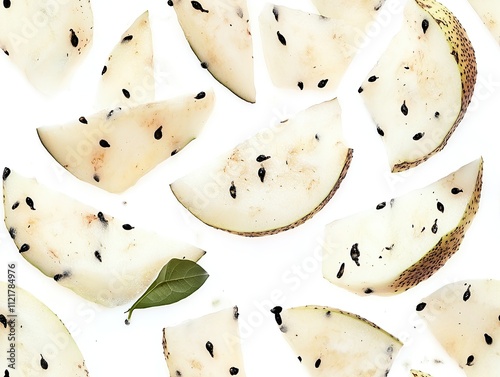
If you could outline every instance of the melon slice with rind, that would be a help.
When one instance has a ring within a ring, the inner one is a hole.
[[[100,109],[112,109],[122,106],[132,107],[142,103],[154,102],[155,98],[155,88],[154,65],[153,46],[151,28],[149,17],[149,11],[144,11],[122,35],[119,42],[114,47],[101,72],[101,78],[97,95],[97,104]]]
[[[499,45],[500,43],[500,3],[497,1],[473,0],[469,0],[470,4],[476,12],[487,28],[491,33]]]
[[[143,104],[130,108],[118,108],[110,111],[104,110],[87,117],[81,117],[73,122],[57,126],[44,126],[37,129],[38,135],[43,145],[56,161],[76,177],[83,181],[113,193],[120,193],[131,187],[142,177],[162,162],[178,152],[199,135],[212,112],[215,100],[213,91],[187,96],[182,96],[162,101]]]
[[[3,175],[5,225],[20,253],[29,263],[39,269],[42,273],[86,299],[109,307],[125,304],[136,298],[145,291],[154,280],[163,266],[172,258],[185,259],[196,261],[204,255],[204,251],[181,240],[136,227],[131,223],[113,217],[39,183],[34,178],[27,178],[5,167]]]
[[[179,23],[191,48],[201,63],[201,66],[209,71],[215,79],[236,95],[248,102],[254,103],[256,99],[256,93],[254,81],[254,70],[253,45],[248,7],[245,0],[203,0],[199,1],[177,0],[172,0],[168,3],[173,6]]]
[[[315,105],[300,112],[272,128],[267,128],[241,143],[232,150],[215,158],[210,162],[172,183],[171,188],[178,201],[195,216],[203,222],[213,227],[244,236],[265,236],[293,228],[303,223],[324,207],[336,192],[347,173],[352,157],[352,151],[343,140],[341,118],[341,111],[338,101],[335,99]]]
[[[237,307],[223,309],[197,318],[195,318],[176,325],[163,328],[163,342],[164,354],[171,377],[181,376],[186,377],[211,377],[236,376],[245,377],[244,360],[241,344],[238,320],[239,314]]]
[[[283,335],[300,362],[311,377],[324,377],[328,376],[345,377],[359,376],[380,377],[387,376],[396,357],[403,345],[398,339],[372,322],[358,315],[334,308],[323,306],[306,305],[285,309],[278,307],[271,309]]]
[[[479,207],[482,184],[483,160],[480,158],[465,165],[447,176],[424,187],[376,204],[370,209],[334,221],[326,226],[323,253],[323,276],[334,284],[361,295],[369,294],[388,295],[399,293],[407,290],[433,275],[458,249]]]
[[[260,13],[260,30],[264,55],[270,78],[277,87],[301,90],[323,90],[334,91],[338,86],[340,81],[357,51],[355,44],[355,33],[351,26],[346,23],[341,19],[332,19],[316,14],[305,12],[284,6],[269,4]]]
[[[0,285],[0,292],[5,299],[0,300],[0,352],[2,352],[1,375],[8,377],[68,376],[81,377],[89,376],[81,351],[67,328],[54,312],[36,297],[16,284],[2,281]],[[7,297],[14,297],[15,294],[15,304],[12,300],[13,305],[8,304]]]
[[[5,0],[0,7],[0,47],[14,64],[24,73],[29,81],[36,89],[45,94],[51,95],[61,89],[74,71],[81,63],[92,43],[93,35],[93,15],[90,0],[41,1],[19,0]]]
[[[492,377],[497,375],[500,364],[500,316],[500,301],[498,294],[500,290],[500,281],[493,279],[474,279],[467,281],[463,280],[447,284],[423,299],[416,307],[416,311],[425,321],[431,332],[447,352],[458,364],[468,377]]]
[[[403,27],[394,37],[376,64],[371,70],[358,90],[374,123],[386,149],[388,162],[393,172],[403,171],[417,166],[443,149],[454,131],[461,122],[470,103],[477,77],[477,69],[474,49],[465,30],[459,21],[446,7],[434,0],[410,0],[405,5]]]

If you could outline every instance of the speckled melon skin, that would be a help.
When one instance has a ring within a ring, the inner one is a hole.
[[[0,300],[0,350],[2,357],[0,364],[0,375],[10,377],[59,377],[63,376],[80,377],[86,377],[90,375],[87,369],[81,352],[68,330],[62,322],[44,303],[22,288],[16,285],[10,292],[15,291],[16,297],[14,312],[11,311],[6,300]],[[1,281],[0,286],[0,293],[3,298],[7,298],[9,293],[9,283]],[[14,369],[8,366],[13,360],[9,360],[11,349],[11,343],[15,343]],[[9,336],[14,336],[15,340],[9,340]]]
[[[134,225],[111,216],[41,184],[34,179],[24,177],[5,167],[3,175],[3,192],[5,223],[7,229],[22,256],[45,275],[84,298],[102,305],[110,307],[126,304],[135,299],[147,289],[163,266],[172,258],[197,260],[204,255],[204,251],[185,242],[136,227]]]
[[[93,15],[90,0],[41,1],[21,0],[5,0],[0,7],[0,47],[18,68],[23,72],[34,87],[43,93],[50,95],[59,90],[82,60],[92,43],[93,33]]]
[[[411,373],[411,377],[432,377],[431,375],[422,371],[412,369],[410,372]]]

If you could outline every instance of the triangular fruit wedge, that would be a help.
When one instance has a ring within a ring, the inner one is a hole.
[[[135,227],[131,224],[103,213],[72,198],[38,183],[35,179],[26,178],[5,167],[3,176],[5,224],[14,242],[22,256],[44,274],[88,300],[107,306],[122,305],[139,296],[153,281],[161,269],[171,258],[188,259],[196,261],[204,255],[204,251],[184,242]]]
[[[473,8],[477,13],[487,28],[492,34],[496,41],[500,44],[500,3],[497,1],[471,0],[469,2]]]
[[[98,108],[110,109],[122,106],[131,106],[154,101],[155,97],[155,87],[153,59],[153,47],[151,30],[148,10],[139,16],[123,34],[118,44],[115,46],[101,72],[101,79],[97,97]]]
[[[0,352],[2,352],[1,375],[6,377],[23,376],[67,376],[82,377],[89,376],[81,351],[66,327],[56,315],[41,301],[15,283],[0,282],[0,291],[3,298],[0,302]]]
[[[93,36],[93,15],[90,0],[43,1],[45,2],[23,0],[4,0],[0,8],[0,47],[27,77],[34,87],[45,94],[53,94],[59,89],[82,59],[91,45]]]
[[[474,49],[464,29],[457,18],[443,5],[433,0],[409,0],[406,4],[402,29],[398,32],[358,90],[376,126],[377,131],[385,146],[390,167],[395,172],[406,170],[420,164],[445,147],[448,140],[465,115],[473,93],[477,75],[477,70]]]
[[[170,0],[169,4],[174,8],[180,25],[190,46],[200,61],[203,68],[207,69],[219,82],[239,97],[250,103],[254,103],[256,99],[254,76],[253,45],[246,0],[210,0],[192,1]]]
[[[41,142],[54,159],[79,179],[113,193],[121,192],[131,187],[143,176],[159,164],[179,151],[198,136],[209,117],[214,105],[214,93],[210,91],[191,96],[184,96],[159,102],[149,103],[130,108],[119,108],[109,111],[101,111],[89,117],[80,117],[77,121],[59,126],[45,126],[37,129]]]
[[[312,377],[324,377],[328,376],[343,377],[363,376],[378,377],[383,377],[387,376],[395,358],[403,345],[398,339],[368,320],[357,315],[329,307],[308,305],[284,309],[276,307],[271,310],[283,335],[300,362]]]
[[[499,297],[500,287],[500,281],[496,280],[482,279],[481,280],[459,281],[444,286],[423,299],[416,307],[417,312],[425,321],[429,329],[447,352],[459,365],[468,377],[492,377],[497,376],[500,365],[500,301]]]
[[[331,100],[308,108],[273,128],[266,129],[243,142],[227,153],[215,159],[207,165],[190,173],[171,184],[172,191],[181,204],[199,219],[210,226],[245,236],[261,236],[273,234],[298,226],[310,218],[327,204],[338,188],[346,174],[352,158],[352,150],[343,142],[340,106],[337,100]]]
[[[397,198],[382,202],[363,212],[334,221],[326,226],[323,255],[323,276],[332,283],[359,294],[369,294],[388,295],[405,291],[433,275],[458,249],[478,209],[482,185],[483,160],[479,158],[445,177],[425,187],[408,193]]]
[[[171,376],[196,377],[226,377],[236,376],[245,377],[244,362],[240,341],[240,333],[238,321],[238,307],[225,309],[196,318],[171,327],[163,328],[163,345],[166,362]]]
[[[351,26],[339,19],[330,19],[317,14],[313,14],[282,6],[269,4],[263,10],[260,16],[260,28],[265,59],[269,74],[274,84],[279,87],[301,90],[313,89],[318,90],[335,90],[357,50],[354,41],[355,34]]]

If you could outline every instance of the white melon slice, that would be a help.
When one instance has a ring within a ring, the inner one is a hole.
[[[358,36],[358,37],[366,35],[367,26],[376,18],[378,12],[386,1],[384,0],[311,0],[318,10],[320,14],[330,18],[343,20],[354,28]]]
[[[205,253],[198,248],[184,242],[135,227],[133,225],[108,215],[63,194],[40,184],[34,179],[26,178],[5,167],[3,177],[5,224],[15,244],[24,258],[44,274],[88,300],[107,306],[122,305],[136,298],[147,289],[154,280],[163,266],[172,258],[198,260]]]
[[[145,10],[123,34],[119,43],[115,46],[101,72],[101,79],[97,97],[97,103],[100,108],[112,109],[121,106],[126,106],[130,107],[138,104],[152,102],[155,98],[154,64],[152,36],[149,18],[149,12]]]
[[[265,59],[269,74],[274,84],[279,87],[286,88],[325,90],[335,90],[357,50],[355,46],[355,34],[351,26],[339,19],[332,19],[283,6],[269,4],[263,10],[260,16],[260,28]]]
[[[469,2],[480,18],[496,40],[499,45],[500,43],[500,4],[498,1],[474,0],[469,0]]]
[[[352,150],[343,142],[340,105],[336,99],[310,107],[298,113],[292,118],[279,124],[274,128],[266,129],[238,145],[231,151],[215,159],[210,163],[179,179],[171,184],[171,188],[178,201],[201,221],[213,227],[246,236],[263,236],[290,229],[303,223],[324,207],[337,190],[346,174],[352,157]]]
[[[80,63],[92,43],[93,33],[93,15],[90,0],[39,1],[21,0],[4,0],[0,8],[0,47],[27,77],[33,86],[45,94],[52,94],[56,92]]]
[[[5,377],[20,377],[63,376],[82,377],[89,376],[81,351],[70,333],[62,322],[45,304],[28,292],[15,284],[1,281],[0,286],[0,293],[4,299],[0,300],[0,350],[2,357],[0,374]]]
[[[403,345],[398,339],[368,320],[357,315],[329,307],[309,305],[284,309],[277,307],[272,309],[281,332],[301,363],[312,377],[325,377],[329,376],[342,377],[364,376],[371,377],[383,377],[387,376],[395,358]]]
[[[238,322],[238,307],[221,310],[174,326],[163,328],[163,345],[165,358],[171,377],[214,377],[233,376],[244,377],[245,375],[243,355],[240,342],[240,332]]]
[[[459,365],[468,377],[497,377],[500,366],[500,301],[499,297],[500,287],[500,281],[494,280],[480,279],[482,280],[459,281],[444,286],[423,299],[416,307],[418,314],[423,317],[430,330],[446,351]]]
[[[402,171],[417,166],[445,147],[448,140],[464,116],[473,94],[477,73],[474,49],[464,29],[457,18],[445,7],[434,0],[411,0],[406,3],[403,27],[393,39],[377,63],[368,74],[359,91],[385,146],[390,166],[393,172]]]
[[[58,126],[44,126],[37,129],[39,138],[46,149],[61,165],[78,178],[110,192],[118,193],[130,188],[143,176],[160,163],[178,152],[198,136],[209,117],[214,105],[214,93],[210,91],[191,96],[184,96],[159,102],[149,103],[130,108],[119,108],[109,111],[101,111],[89,117],[80,117],[78,121]]]
[[[483,165],[481,158],[464,166],[447,176],[425,187],[408,193],[397,198],[382,202],[365,211],[334,221],[326,226],[323,254],[323,274],[326,279],[339,286],[359,294],[370,294],[387,295],[402,292],[414,286],[433,275],[458,249],[478,209],[481,194]]]
[[[239,97],[251,103],[255,103],[256,97],[254,78],[253,44],[246,0],[203,0],[199,1],[179,0],[170,0],[169,4],[174,7],[180,25],[190,46],[200,61],[202,67],[207,69],[218,81]]]

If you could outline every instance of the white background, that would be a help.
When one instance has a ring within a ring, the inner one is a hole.
[[[438,377],[464,376],[462,372],[436,344],[414,312],[415,305],[424,297],[447,282],[473,278],[499,277],[497,235],[500,230],[500,173],[498,107],[500,100],[499,48],[466,0],[442,0],[464,24],[475,47],[479,71],[476,89],[469,111],[443,151],[424,164],[405,173],[390,174],[381,142],[356,90],[400,25],[404,2],[388,0],[380,12],[380,18],[366,31],[365,42],[336,92],[316,94],[283,91],[273,87],[267,73],[260,46],[257,17],[264,4],[262,0],[249,0],[256,72],[257,104],[248,104],[231,94],[203,70],[189,47],[177,22],[173,8],[168,7],[165,0],[129,1],[93,1],[95,23],[93,47],[70,81],[58,95],[48,98],[34,91],[6,56],[0,55],[0,167],[7,166],[112,215],[169,236],[176,236],[208,251],[199,263],[211,274],[204,286],[189,298],[171,306],[135,311],[131,326],[124,326],[126,306],[110,309],[87,302],[43,275],[20,256],[4,227],[0,228],[0,279],[6,279],[7,262],[16,262],[18,284],[33,293],[53,310],[70,329],[83,354],[92,377],[131,375],[168,376],[161,341],[162,328],[229,306],[238,305],[247,376],[307,376],[282,337],[268,309],[276,305],[287,307],[309,304],[328,305],[357,313],[371,320],[401,339],[406,345],[399,355],[389,376],[409,376],[409,368],[420,368]],[[342,106],[346,140],[354,150],[354,159],[348,174],[336,195],[320,213],[300,227],[274,236],[253,239],[227,234],[202,224],[183,209],[170,192],[168,184],[201,163],[261,130],[274,124],[313,104],[337,96]],[[200,137],[179,153],[156,168],[132,188],[120,195],[110,194],[77,180],[57,164],[40,144],[35,131],[36,127],[63,123],[95,111],[95,96],[102,67],[109,53],[127,27],[147,8],[150,12],[155,52],[157,100],[214,87],[217,98],[216,108]],[[325,224],[436,180],[481,155],[485,158],[484,186],[480,209],[458,253],[432,278],[407,292],[393,297],[359,297],[332,285],[321,277],[321,234]],[[310,0],[281,0],[282,4],[308,11],[316,11]]]

